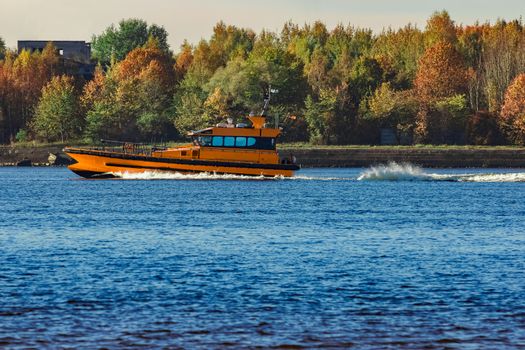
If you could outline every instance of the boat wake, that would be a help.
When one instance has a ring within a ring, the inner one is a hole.
[[[132,180],[238,180],[259,181],[302,180],[306,181],[310,180],[321,181],[355,181],[355,178],[322,177],[297,176],[289,177],[279,176],[273,177],[240,175],[230,174],[203,173],[185,174],[176,172],[158,171],[148,171],[144,172],[114,172],[109,173],[119,179]]]
[[[422,168],[412,164],[401,164],[393,162],[385,165],[373,166],[363,171],[357,177],[337,177],[309,176],[301,175],[290,177],[279,176],[275,177],[254,176],[227,174],[205,173],[186,174],[174,172],[160,171],[132,172],[115,172],[109,173],[119,179],[132,180],[233,180],[256,181],[370,181],[429,181],[433,182],[437,181],[454,182],[525,182],[525,172],[501,173],[479,173],[447,174],[427,172]]]
[[[253,180],[258,180],[275,179],[262,176],[252,176],[228,174],[205,173],[185,174],[176,172],[160,171],[147,171],[145,172],[113,172],[111,174],[120,179],[133,180]]]
[[[483,173],[461,174],[447,174],[427,173],[420,167],[410,164],[400,164],[393,162],[386,165],[380,165],[371,167],[360,174],[357,179],[359,181],[438,181],[461,182],[525,182],[525,172],[521,173]]]

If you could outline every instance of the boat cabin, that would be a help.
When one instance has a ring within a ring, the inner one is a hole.
[[[251,122],[251,126],[244,124],[233,124],[230,118],[227,123],[220,123],[213,127],[191,132],[188,134],[192,139],[192,144],[176,149],[156,152],[156,156],[169,157],[177,157],[197,159],[214,159],[227,161],[234,160],[245,162],[279,164],[279,157],[276,148],[276,138],[280,135],[281,130],[277,128],[265,128],[266,117],[262,116],[249,116],[248,118]]]
[[[233,124],[230,118],[227,123],[219,123],[216,127],[212,127],[197,131],[192,132],[188,135],[192,136],[193,144],[202,147],[241,148],[239,149],[266,150],[276,150],[276,139],[280,133],[280,129],[272,128],[265,128],[265,117],[260,117],[250,116],[249,118],[252,123],[251,128],[246,124]]]

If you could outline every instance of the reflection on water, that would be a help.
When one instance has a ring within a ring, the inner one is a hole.
[[[296,179],[265,180],[206,175],[175,182],[161,178],[167,174],[149,174],[160,181],[79,180],[64,168],[30,169],[0,168],[0,347],[103,348],[125,347],[244,348],[260,347],[295,348],[335,347],[340,348],[517,348],[525,342],[525,274],[524,185],[519,171],[486,169],[430,170],[394,164],[373,169],[302,169]],[[463,182],[468,180],[491,179],[496,182]],[[391,181],[362,181],[382,178]]]

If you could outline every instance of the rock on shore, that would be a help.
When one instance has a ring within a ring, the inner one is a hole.
[[[59,146],[33,147],[0,146],[0,166],[44,166],[55,165],[59,166],[71,164],[72,160],[67,155],[62,152],[63,147]]]

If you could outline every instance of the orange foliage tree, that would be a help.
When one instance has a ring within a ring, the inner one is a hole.
[[[101,137],[136,139],[147,139],[164,134],[171,125],[169,111],[175,85],[175,75],[173,59],[164,51],[159,48],[155,39],[151,39],[144,47],[136,48],[129,53],[124,60],[111,67],[105,75],[100,68],[96,71],[94,79],[85,86],[81,100],[86,111],[87,127],[88,136],[94,139]]]
[[[427,49],[419,61],[418,69],[414,83],[414,88],[419,101],[420,107],[418,114],[416,130],[416,138],[420,141],[426,142],[430,141],[435,142],[442,142],[443,137],[442,132],[447,127],[446,120],[443,120],[443,113],[433,113],[436,109],[436,104],[440,101],[459,94],[463,94],[466,90],[467,84],[467,71],[464,65],[463,59],[454,47],[449,43],[441,41]]]
[[[506,91],[503,104],[500,115],[501,120],[511,140],[520,145],[525,145],[525,73],[522,73],[515,78],[509,86]]]
[[[34,112],[34,109],[41,95],[41,91],[44,85],[55,75],[60,73],[60,59],[57,51],[53,44],[49,43],[42,52],[35,52],[23,51],[17,56],[13,53],[8,53],[2,65],[2,72],[0,78],[0,107],[3,111],[4,126],[1,138],[4,142],[14,140],[15,136],[19,130],[27,127]]]
[[[181,51],[176,57],[174,69],[175,69],[177,81],[181,81],[186,74],[190,66],[193,61],[193,54],[191,46],[186,40],[181,47]]]
[[[419,61],[419,65],[414,84],[418,96],[423,103],[428,103],[438,99],[448,97],[465,91],[467,74],[462,58],[453,46],[449,43],[444,42],[440,42],[427,49]]]

